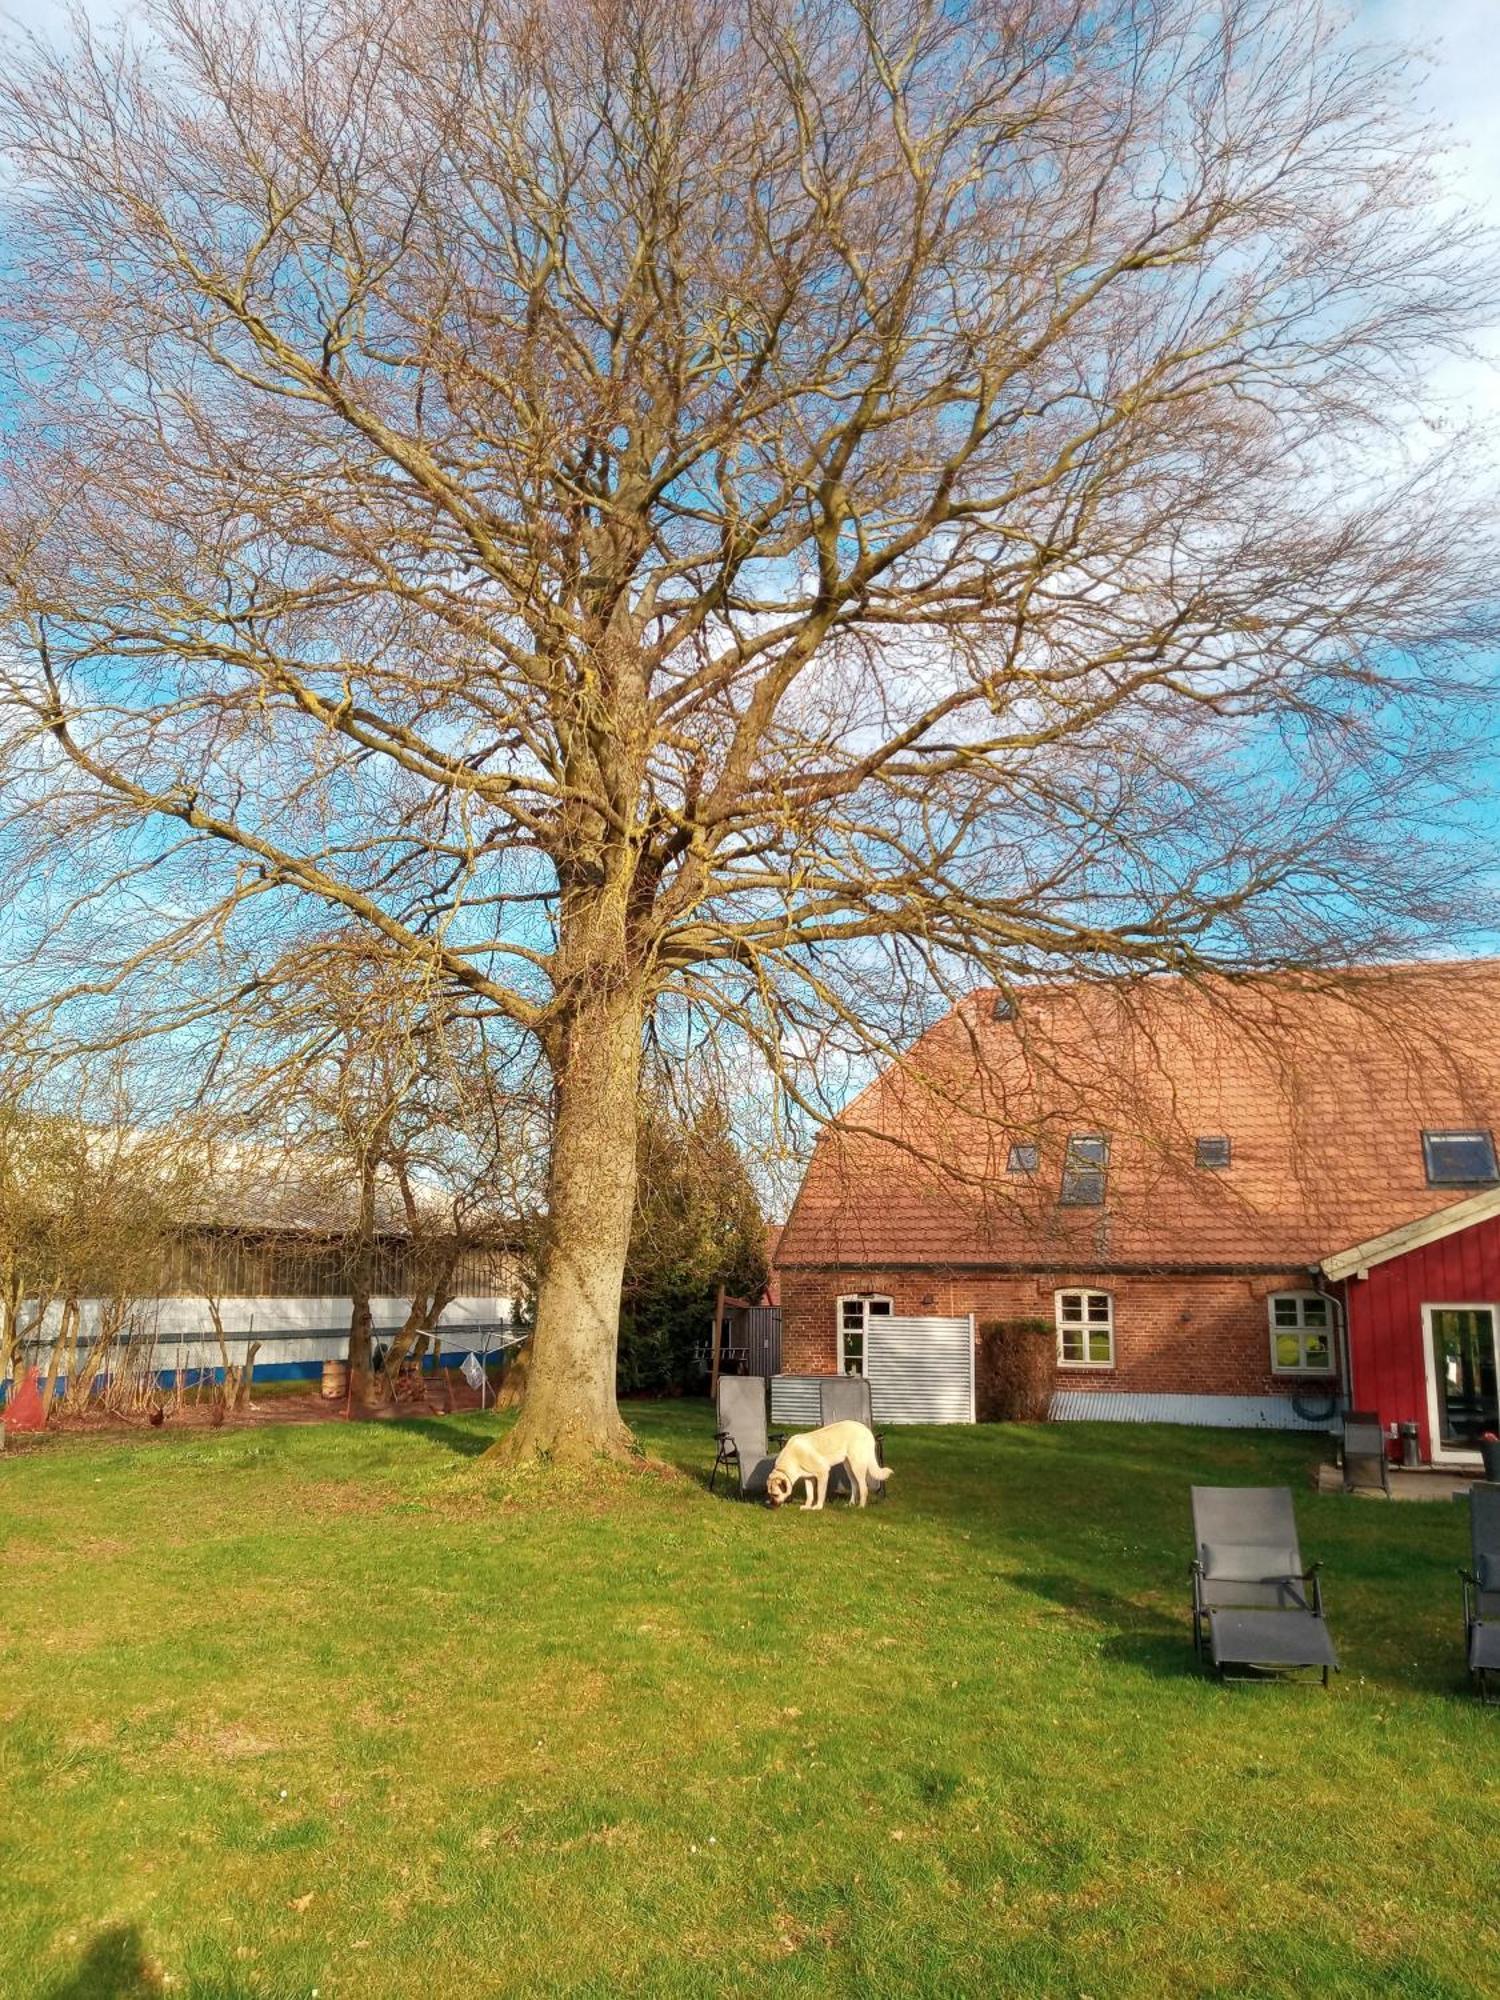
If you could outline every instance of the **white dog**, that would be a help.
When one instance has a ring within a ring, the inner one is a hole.
[[[830,1473],[837,1465],[846,1465],[851,1483],[850,1504],[866,1505],[868,1482],[884,1483],[892,1474],[879,1463],[875,1435],[866,1425],[853,1421],[842,1421],[789,1439],[777,1457],[767,1480],[767,1495],[771,1505],[778,1507],[789,1501],[798,1482],[806,1478],[809,1491],[802,1510],[820,1510],[824,1505]]]

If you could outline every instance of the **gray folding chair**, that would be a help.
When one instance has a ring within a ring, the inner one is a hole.
[[[774,1460],[768,1450],[767,1378],[760,1376],[721,1376],[716,1391],[716,1459],[709,1483],[713,1491],[720,1467],[733,1467],[737,1474],[741,1498],[763,1497]]]
[[[1500,1483],[1476,1482],[1470,1489],[1471,1569],[1461,1571],[1468,1669],[1482,1701],[1491,1701],[1491,1676],[1500,1675]]]
[[[843,1374],[821,1378],[819,1383],[820,1421],[824,1425],[842,1421],[853,1421],[865,1424],[875,1435],[882,1462],[884,1462],[884,1432],[874,1425],[870,1383],[863,1375]]]
[[[863,1375],[841,1374],[821,1378],[819,1383],[820,1421],[822,1425],[845,1421],[861,1422],[874,1433],[880,1462],[886,1464],[884,1433],[874,1427],[870,1384]],[[838,1467],[831,1476],[829,1492],[842,1494],[850,1490],[850,1483],[843,1467]],[[887,1496],[884,1483],[871,1482],[871,1488],[882,1500]]]
[[[1318,1565],[1303,1567],[1290,1489],[1193,1487],[1191,1491],[1195,1552],[1192,1568],[1194,1646],[1201,1660],[1207,1657],[1222,1678],[1228,1669],[1321,1671],[1324,1686],[1339,1663],[1325,1623]]]
[[[1349,1411],[1343,1420],[1342,1459],[1343,1485],[1345,1492],[1352,1492],[1361,1486],[1380,1487],[1388,1499],[1392,1497],[1384,1433],[1377,1413]]]

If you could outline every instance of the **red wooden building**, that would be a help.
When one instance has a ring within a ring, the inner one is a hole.
[[[1352,1406],[1377,1412],[1387,1427],[1415,1421],[1424,1462],[1469,1467],[1478,1464],[1480,1438],[1500,1432],[1500,1352],[1500,1189],[1489,1189],[1412,1223],[1397,1228],[1323,1260],[1322,1273],[1337,1286],[1344,1308],[1348,1400]]]

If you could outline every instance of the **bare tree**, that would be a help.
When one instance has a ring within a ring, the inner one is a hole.
[[[33,1360],[41,1370],[41,1397],[49,1414],[59,1393],[71,1414],[97,1406],[120,1412],[150,1401],[158,1390],[156,1311],[170,1257],[173,1233],[195,1180],[196,1158],[191,1136],[168,1127],[149,1132],[134,1121],[118,1078],[98,1098],[110,1115],[93,1123],[75,1110],[20,1102],[7,1106],[0,1124],[0,1382],[15,1379]]]
[[[535,1163],[546,1144],[537,1099],[489,1053],[484,1023],[454,1016],[444,989],[416,975],[409,961],[367,930],[342,930],[306,940],[280,958],[224,1012],[195,1092],[197,1116],[211,1130],[240,1135],[250,1171],[270,1165],[296,1189],[299,1205],[336,1246],[351,1301],[349,1356],[352,1399],[363,1406],[373,1390],[374,1295],[393,1289],[407,1298],[407,1311],[387,1350],[387,1381],[422,1347],[455,1294],[465,1258],[506,1251],[536,1199]],[[399,1278],[390,1273],[391,1246],[399,1246]]]
[[[642,1037],[669,1052],[713,1035],[761,1052],[806,1102],[956,984],[1078,969],[1240,968],[1388,951],[1450,924],[1465,856],[1429,836],[1481,722],[1463,661],[1493,636],[1489,504],[1464,441],[1418,426],[1429,365],[1483,313],[1489,279],[1472,229],[1432,206],[1428,137],[1406,123],[1396,59],[1351,48],[1311,0],[340,0],[315,11],[157,0],[141,40],[80,33],[66,55],[31,46],[6,63],[0,105],[15,185],[1,287],[20,400],[1,503],[9,849],[24,878],[7,1006],[77,1040],[193,1030],[328,916],[366,928],[452,1006],[541,1051],[551,1075],[551,1148],[532,1378],[511,1451],[563,1455],[627,1448],[614,1397],[616,1324],[632,1207]]]

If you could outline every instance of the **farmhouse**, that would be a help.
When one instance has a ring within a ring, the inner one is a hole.
[[[1483,1430],[1496,1428],[1496,1329],[1500,1319],[1500,1198],[1493,1131],[1500,1120],[1500,961],[1477,961],[1236,980],[1159,977],[978,991],[961,1002],[865,1091],[821,1137],[778,1248],[784,1368],[804,1374],[860,1369],[878,1380],[883,1329],[974,1316],[980,1410],[1008,1337],[1040,1343],[1052,1416],[1288,1427],[1326,1425],[1341,1402],[1376,1410],[1387,1427],[1415,1422],[1424,1457],[1467,1463]]]

